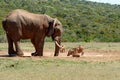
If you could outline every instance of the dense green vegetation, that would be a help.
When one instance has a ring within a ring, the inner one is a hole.
[[[105,42],[120,42],[120,5],[114,5],[99,3],[94,2],[90,2],[83,0],[0,0],[0,22],[7,13],[12,10],[15,9],[19,8],[27,10],[31,12],[47,14],[53,17],[57,17],[62,23],[64,28],[64,31],[62,41],[87,41],[85,42],[93,41],[100,42],[98,41]],[[2,27],[0,27],[0,40],[1,42],[4,41],[4,33]]]

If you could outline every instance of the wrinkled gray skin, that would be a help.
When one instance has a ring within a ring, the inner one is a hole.
[[[24,10],[18,9],[16,10],[11,11],[13,12],[8,13],[8,14],[2,22],[2,25],[6,33],[7,38],[8,42],[8,54],[11,56],[17,55],[18,56],[23,56],[23,53],[19,45],[21,39],[31,39],[31,41],[35,48],[35,53],[32,53],[33,56],[43,56],[43,50],[44,44],[44,40],[46,36],[51,36],[54,42],[57,41],[57,42],[60,46],[61,42],[62,29],[62,25],[59,20],[52,18],[50,16],[43,14],[34,14]],[[59,49],[60,47],[55,44],[55,51],[54,56],[58,56],[59,54]],[[15,45],[15,49],[14,49],[13,45]]]

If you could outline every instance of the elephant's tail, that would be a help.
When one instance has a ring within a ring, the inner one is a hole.
[[[6,31],[7,28],[6,23],[7,22],[5,18],[2,22],[2,26],[5,31]]]

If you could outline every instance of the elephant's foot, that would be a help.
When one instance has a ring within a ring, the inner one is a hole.
[[[16,56],[16,54],[9,54],[10,57],[12,57]]]
[[[17,52],[17,56],[22,57],[24,55],[23,52]]]
[[[43,54],[39,54],[35,52],[35,53],[30,54],[33,56],[43,56]]]
[[[35,52],[30,54],[33,56],[37,56],[39,55]]]
[[[10,57],[12,57],[16,56],[16,52],[12,50],[13,51],[9,51],[8,53]]]

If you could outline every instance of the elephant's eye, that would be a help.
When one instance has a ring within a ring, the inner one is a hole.
[[[61,24],[57,23],[56,22],[55,26],[59,26]]]
[[[56,22],[55,26],[59,25],[57,24]]]

